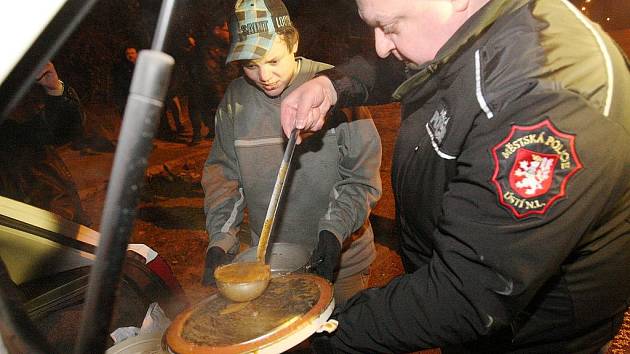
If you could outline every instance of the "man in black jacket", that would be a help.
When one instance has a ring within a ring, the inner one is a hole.
[[[514,353],[594,353],[604,348],[620,327],[630,294],[630,150],[630,74],[624,56],[606,34],[565,0],[390,0],[356,0],[361,18],[374,29],[377,59],[355,58],[302,85],[282,102],[282,117],[285,134],[295,127],[308,131],[320,129],[330,106],[375,104],[396,100],[401,102],[402,120],[394,155],[392,179],[401,234],[401,255],[407,272],[384,287],[361,292],[333,314],[340,324],[334,334],[317,338],[315,347],[322,352],[405,352],[440,346],[443,352]]]
[[[117,112],[120,116],[122,118],[126,104],[135,65],[137,59],[138,51],[136,47],[131,45],[125,47],[123,54],[118,62],[114,64],[112,69],[113,89],[112,95]]]

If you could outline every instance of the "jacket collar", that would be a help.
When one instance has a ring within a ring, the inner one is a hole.
[[[466,22],[455,33],[438,52],[435,59],[426,63],[398,87],[392,95],[395,100],[400,100],[412,90],[422,84],[447,63],[469,43],[477,38],[491,26],[499,17],[512,12],[532,0],[492,0],[485,5]]]

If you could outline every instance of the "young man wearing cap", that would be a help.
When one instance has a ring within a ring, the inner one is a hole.
[[[286,143],[280,122],[280,100],[300,84],[314,77],[316,73],[332,66],[296,56],[299,36],[283,3],[278,0],[242,0],[237,2],[230,26],[232,41],[227,62],[239,61],[245,74],[230,84],[216,112],[216,137],[204,168],[202,182],[205,194],[206,229],[210,236],[203,283],[214,284],[213,273],[217,266],[229,262],[239,249],[238,232],[247,206],[253,244],[257,243]],[[368,216],[381,194],[380,166],[381,148],[379,136],[368,110],[364,107],[332,111],[325,128],[295,149],[283,197],[277,212],[270,242],[287,242],[300,244],[313,252],[311,262],[315,264],[314,271],[334,283],[335,301],[340,303],[367,286],[369,265],[375,257],[374,238]]]

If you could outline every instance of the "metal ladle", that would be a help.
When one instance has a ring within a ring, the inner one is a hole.
[[[294,151],[299,130],[294,128],[289,138],[278,173],[258,243],[255,262],[243,262],[230,264],[217,268],[214,273],[218,289],[227,298],[234,301],[250,301],[256,298],[262,294],[266,288],[271,278],[271,271],[270,266],[266,264],[265,260],[268,243],[285,182],[292,157]]]

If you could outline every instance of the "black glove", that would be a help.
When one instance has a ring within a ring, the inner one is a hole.
[[[231,262],[234,256],[227,255],[225,251],[221,248],[217,246],[213,246],[208,249],[206,253],[204,274],[203,275],[202,284],[208,286],[206,285],[216,286],[216,281],[214,276],[214,272],[216,268],[222,265],[227,264]]]
[[[335,235],[326,230],[322,230],[319,234],[319,241],[311,257],[310,264],[312,265],[310,271],[327,279],[328,281],[333,282],[333,278],[334,272],[340,264],[341,246]]]

